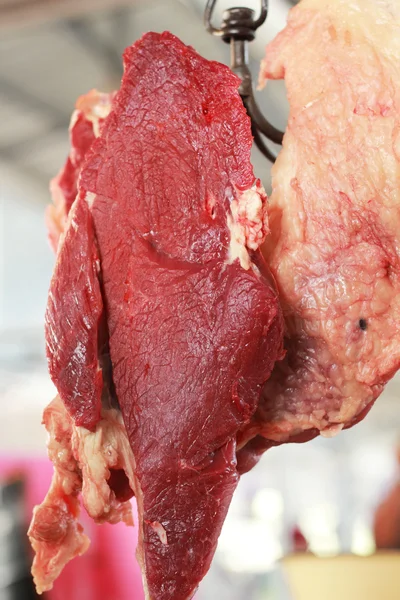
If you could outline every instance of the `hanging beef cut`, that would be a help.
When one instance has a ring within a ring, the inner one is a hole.
[[[106,94],[93,90],[78,99],[75,110],[72,116],[69,129],[71,148],[70,153],[65,164],[56,177],[52,179],[50,186],[53,202],[46,210],[46,221],[50,244],[55,252],[58,247],[59,239],[66,226],[68,214],[76,197],[78,180],[85,156],[95,138],[99,135],[101,127],[110,110],[114,93]]]
[[[305,441],[319,434],[330,436],[362,419],[399,366],[399,156],[400,55],[398,43],[400,12],[394,0],[302,0],[291,12],[286,29],[268,46],[260,79],[285,78],[291,110],[282,149],[273,171],[273,191],[269,207],[270,236],[265,195],[250,166],[251,128],[237,92],[238,80],[225,66],[206,61],[169,34],[148,34],[125,53],[125,72],[120,91],[113,97],[93,92],[80,100],[71,125],[71,155],[52,187],[54,207],[47,211],[51,242],[58,251],[46,316],[46,334],[50,372],[60,394],[43,415],[50,436],[49,453],[55,464],[54,481],[44,502],[35,512],[29,535],[36,552],[33,570],[39,591],[48,590],[65,563],[88,547],[79,522],[78,493],[95,522],[131,521],[128,499],[135,493],[139,515],[139,556],[147,599],[184,600],[191,597],[210,564],[225,515],[240,474],[250,469],[268,447],[291,441]],[[276,281],[285,322],[287,356],[282,360],[283,322],[272,278],[259,249],[265,238],[263,253]]]
[[[275,368],[264,389],[263,399],[244,439],[260,434],[246,446],[246,464],[241,468],[250,468],[262,451],[271,445],[288,441],[304,441],[318,434],[330,436],[362,419],[400,365],[400,233],[400,48],[399,43],[400,9],[397,1],[355,0],[302,0],[290,13],[286,29],[268,46],[261,72],[261,80],[285,78],[290,110],[283,146],[272,172],[273,191],[269,204],[271,234],[265,242],[264,254],[276,279],[285,318],[287,355]]]
[[[59,248],[46,311],[46,336],[50,373],[61,397],[45,415],[56,462],[55,481],[42,507],[37,508],[29,533],[37,553],[33,569],[39,591],[48,589],[66,561],[87,548],[77,521],[76,496],[81,490],[87,511],[98,520],[128,520],[124,502],[134,492],[139,512],[139,555],[146,597],[155,600],[190,599],[209,566],[239,475],[236,462],[237,435],[249,423],[276,360],[283,357],[283,320],[271,277],[259,249],[268,231],[266,196],[250,165],[251,126],[237,91],[239,81],[226,66],[207,61],[170,34],[149,33],[124,53],[125,70],[120,90],[113,99],[112,108],[67,187],[70,193],[78,176],[77,192]],[[59,477],[70,468],[74,485],[63,489]],[[115,437],[110,434],[110,422],[119,424]],[[53,536],[56,518],[65,525]],[[124,425],[121,429],[116,409],[120,408]],[[61,460],[70,456],[69,467]]]

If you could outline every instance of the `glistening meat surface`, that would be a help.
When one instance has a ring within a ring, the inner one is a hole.
[[[101,360],[96,355],[104,306],[108,327],[113,380],[132,451],[133,483],[139,514],[139,558],[143,572],[146,596],[154,600],[183,600],[190,598],[207,570],[216,547],[218,536],[239,477],[236,462],[236,437],[249,422],[258,404],[263,383],[267,380],[276,360],[282,357],[283,320],[269,273],[258,248],[268,232],[265,193],[253,174],[250,159],[252,140],[249,121],[237,92],[238,80],[225,66],[204,60],[170,34],[148,34],[124,54],[125,73],[110,114],[87,155],[79,179],[78,193],[58,255],[47,314],[48,353],[53,378],[70,414],[95,433],[99,425]],[[81,412],[85,395],[90,410]]]
[[[263,80],[285,78],[290,106],[290,114],[282,150],[273,169],[273,189],[269,209],[271,235],[267,240],[264,253],[277,281],[287,329],[287,356],[275,369],[264,390],[264,399],[259,408],[250,436],[257,432],[266,438],[253,443],[258,453],[270,443],[309,438],[320,432],[327,436],[353,424],[364,416],[400,365],[400,266],[399,262],[400,200],[400,49],[399,42],[400,10],[398,2],[369,0],[304,0],[290,12],[287,28],[268,46],[261,74]]]

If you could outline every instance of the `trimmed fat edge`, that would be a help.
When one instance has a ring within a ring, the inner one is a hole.
[[[230,241],[228,253],[228,264],[231,264],[238,259],[242,268],[248,271],[252,265],[252,262],[249,254],[249,250],[257,250],[263,242],[266,236],[269,232],[266,205],[267,196],[264,189],[258,179],[252,187],[238,194],[237,198],[231,201],[230,208],[230,214],[227,215],[227,225],[230,232]]]

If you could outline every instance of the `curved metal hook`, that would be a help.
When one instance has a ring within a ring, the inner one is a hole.
[[[255,22],[254,24],[254,28],[255,30],[259,28],[265,21],[267,17],[268,14],[269,4],[268,0],[261,0],[261,10],[260,14],[258,18]]]
[[[277,155],[266,145],[259,132],[257,128],[252,124],[252,131],[254,142],[260,151],[270,162],[274,163],[277,157]]]
[[[282,144],[283,133],[270,124],[261,113],[254,96],[251,73],[249,67],[248,45],[255,37],[255,31],[265,22],[268,12],[268,0],[261,0],[261,11],[259,16],[256,20],[253,9],[242,7],[234,7],[224,11],[220,28],[214,27],[211,22],[213,13],[217,0],[207,0],[204,16],[204,23],[206,28],[211,34],[222,37],[223,41],[231,45],[231,70],[239,76],[241,82],[238,90],[251,121],[251,126],[255,144],[270,162],[274,162],[276,157],[274,153],[265,143],[262,136],[277,144]]]
[[[204,23],[206,30],[214,35],[218,36],[222,36],[225,32],[223,28],[217,28],[213,26],[211,21],[213,13],[217,0],[208,0],[206,6],[204,14]],[[265,21],[267,17],[268,13],[269,4],[268,0],[261,0],[261,8],[259,17],[251,23],[251,29],[254,31],[260,27]]]
[[[213,26],[211,22],[213,12],[217,0],[208,0],[206,6],[204,14],[204,24],[207,31],[212,34],[218,36],[222,36],[223,32],[222,29],[218,29]]]
[[[248,113],[251,117],[252,121],[256,126],[260,132],[273,142],[277,144],[282,144],[283,138],[284,133],[273,126],[268,121],[262,114],[258,106],[254,97],[252,89],[251,90],[251,95],[242,98],[245,106]]]

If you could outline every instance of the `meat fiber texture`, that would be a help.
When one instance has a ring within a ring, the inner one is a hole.
[[[226,66],[205,60],[170,34],[149,33],[124,53],[125,70],[120,91],[115,96],[110,114],[100,128],[79,170],[78,191],[58,251],[46,315],[46,334],[50,374],[75,426],[93,436],[109,421],[108,411],[120,406],[131,453],[133,480],[127,468],[119,467],[136,495],[139,517],[138,557],[142,570],[146,598],[154,600],[183,600],[191,598],[210,564],[230,502],[239,478],[236,454],[238,433],[248,425],[258,405],[262,386],[269,377],[276,360],[283,358],[283,320],[270,273],[258,249],[268,232],[266,196],[259,181],[255,179],[250,161],[252,140],[250,123],[237,91],[239,80]],[[53,580],[48,577],[42,589],[49,589]],[[81,469],[87,457],[77,458]],[[101,456],[107,448],[97,447]]]
[[[257,415],[247,433],[251,436],[258,432],[262,436],[252,441],[256,454],[273,443],[308,439],[319,433],[328,437],[361,420],[400,365],[400,262],[400,4],[392,0],[303,0],[290,13],[287,26],[268,47],[261,71],[261,81],[285,78],[290,108],[290,114],[281,152],[272,171],[273,192],[269,204],[270,234],[263,250],[278,285],[286,326],[286,358],[278,364],[266,385]]]

